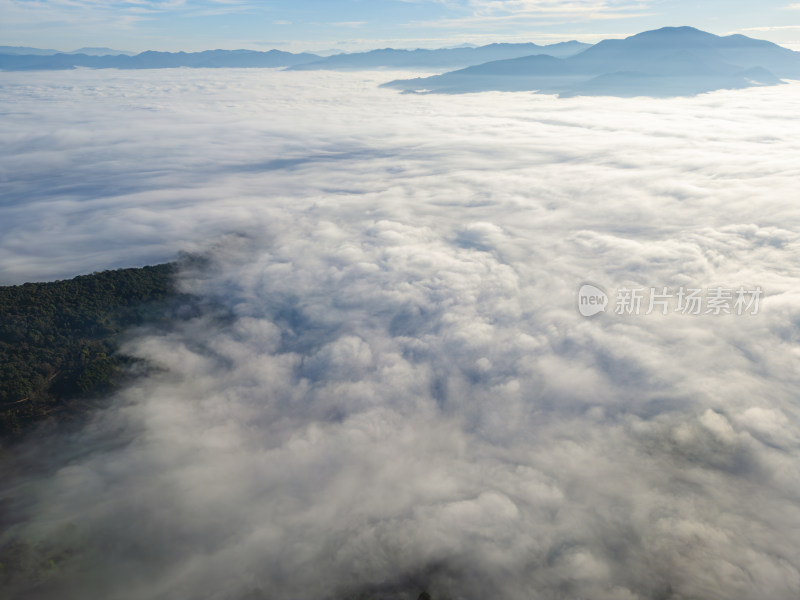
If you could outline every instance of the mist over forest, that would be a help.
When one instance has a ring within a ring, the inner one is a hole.
[[[5,72],[0,83],[0,285],[59,280],[104,270],[170,263],[186,252],[203,260],[183,264],[170,281],[190,306],[170,323],[138,321],[119,338],[119,352],[144,368],[107,394],[80,426],[61,431],[43,418],[21,443],[3,443],[0,495],[0,595],[21,599],[334,599],[447,599],[738,600],[795,598],[800,587],[800,371],[800,215],[797,208],[800,82],[667,98],[570,97],[533,93],[401,94],[380,84],[422,76],[420,72],[200,69]],[[740,288],[764,290],[758,314],[616,313],[618,289]],[[607,312],[587,319],[578,310],[577,290],[586,282],[604,289],[611,299]]]

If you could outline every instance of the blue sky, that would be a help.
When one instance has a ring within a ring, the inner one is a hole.
[[[796,0],[703,0],[297,0],[0,0],[0,45],[22,45],[69,50],[84,46],[102,46],[130,50],[197,50],[215,48],[278,48],[292,51],[355,50],[379,47],[436,47],[466,43],[486,43],[494,41],[532,41],[544,43],[575,39],[592,42],[668,25],[690,25],[720,34],[743,33],[800,49],[800,3]]]

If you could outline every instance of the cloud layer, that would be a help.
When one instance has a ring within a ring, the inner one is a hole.
[[[154,73],[61,73],[9,75],[2,87],[2,279],[7,283],[168,259],[181,249],[211,252],[208,271],[184,274],[183,287],[213,301],[217,310],[163,333],[142,332],[128,350],[167,368],[127,390],[76,439],[59,441],[67,450],[46,475],[6,489],[5,500],[28,518],[12,532],[70,557],[37,593],[62,598],[414,598],[425,588],[436,598],[789,599],[800,586],[800,419],[797,404],[799,217],[796,206],[798,85],[720,93],[682,100],[558,99],[524,94],[482,94],[457,97],[403,96],[376,87],[376,75],[179,70]],[[579,316],[575,294],[585,280],[607,287],[761,285],[766,294],[759,316]]]

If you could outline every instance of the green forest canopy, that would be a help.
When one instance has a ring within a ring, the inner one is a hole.
[[[69,280],[0,287],[0,439],[17,435],[30,425],[53,413],[66,414],[92,398],[111,389],[121,368],[133,360],[118,353],[120,336],[124,330],[163,318],[165,302],[175,295],[173,283],[177,268],[176,262],[160,265],[99,272]]]

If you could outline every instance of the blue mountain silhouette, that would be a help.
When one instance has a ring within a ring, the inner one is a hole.
[[[576,55],[591,45],[573,41],[542,46],[532,43],[498,43],[477,47],[463,47],[432,50],[424,49],[409,50],[388,48],[366,52],[334,55],[321,60],[291,67],[290,70],[353,70],[376,69],[432,69],[437,70],[459,68],[491,61],[510,59],[537,54],[544,54],[561,58]]]
[[[731,89],[780,84],[782,78],[800,78],[800,54],[769,42],[736,35],[722,37],[690,27],[667,27],[642,33],[623,39],[604,40],[576,55],[562,59],[540,55],[507,60],[494,61],[431,77],[393,81],[383,85],[408,92],[427,93],[459,93],[485,91],[532,91],[570,96],[582,95],[643,96],[661,97],[688,96],[720,89]]]
[[[294,70],[354,70],[377,69],[409,69],[443,71],[486,62],[536,54],[545,54],[562,57],[575,55],[591,46],[575,41],[543,46],[531,43],[509,44],[492,44],[480,47],[465,47],[430,50],[386,49],[324,57],[307,53],[295,54],[274,50],[263,52],[247,50],[213,50],[193,53],[148,51],[132,56],[116,51],[88,48],[68,53],[19,47],[0,47],[0,70],[60,70],[78,67],[130,69],[145,69],[187,67],[202,68],[229,67],[284,67]]]
[[[123,55],[105,55],[101,56],[82,54],[60,53],[49,55],[27,54],[0,54],[0,69],[9,70],[60,70],[78,67],[129,69],[148,69],[186,67],[201,68],[245,67],[256,68],[293,66],[297,64],[319,60],[320,56],[312,54],[296,54],[275,50],[264,52],[245,50],[210,50],[201,52],[165,52],[147,51],[133,56]]]

